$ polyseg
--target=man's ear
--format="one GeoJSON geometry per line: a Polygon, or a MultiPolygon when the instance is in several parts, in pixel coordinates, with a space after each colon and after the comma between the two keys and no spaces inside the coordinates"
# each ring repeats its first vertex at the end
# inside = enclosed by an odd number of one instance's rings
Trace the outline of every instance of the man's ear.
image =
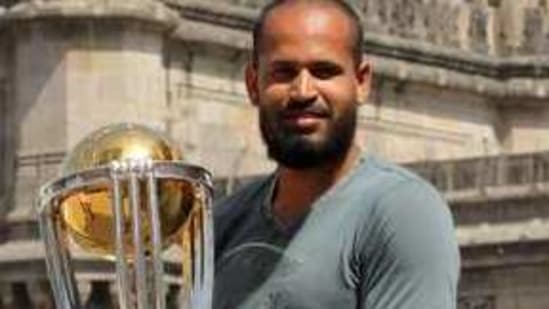
{"type": "Polygon", "coordinates": [[[255,65],[251,62],[249,62],[246,67],[245,77],[245,81],[248,94],[249,98],[251,102],[254,106],[257,106],[259,102],[258,79],[257,65],[255,65]]]}
{"type": "Polygon", "coordinates": [[[358,99],[359,103],[365,103],[367,100],[370,93],[372,80],[372,63],[367,59],[363,59],[356,71],[356,78],[358,85],[358,99]]]}

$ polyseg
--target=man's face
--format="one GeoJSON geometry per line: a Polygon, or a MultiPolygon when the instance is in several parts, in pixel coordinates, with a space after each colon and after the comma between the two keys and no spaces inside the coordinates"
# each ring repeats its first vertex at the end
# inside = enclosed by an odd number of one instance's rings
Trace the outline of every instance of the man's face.
{"type": "Polygon", "coordinates": [[[352,52],[353,30],[347,16],[336,8],[328,6],[295,4],[296,5],[283,5],[271,11],[264,24],[262,42],[260,47],[257,66],[248,67],[246,80],[250,97],[259,110],[261,134],[268,148],[269,156],[283,166],[300,169],[316,167],[344,158],[352,142],[356,126],[357,103],[360,97],[365,95],[370,78],[370,69],[366,63],[358,64],[354,61],[352,52]]]}

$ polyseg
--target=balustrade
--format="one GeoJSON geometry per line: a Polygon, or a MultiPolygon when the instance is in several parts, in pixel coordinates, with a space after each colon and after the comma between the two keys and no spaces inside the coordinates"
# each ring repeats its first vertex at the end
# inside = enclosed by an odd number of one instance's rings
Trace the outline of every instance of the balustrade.
{"type": "Polygon", "coordinates": [[[485,193],[487,189],[495,187],[506,187],[525,186],[529,187],[533,190],[538,190],[542,184],[549,183],[549,152],[537,152],[533,153],[515,154],[441,161],[429,161],[407,164],[406,166],[420,175],[429,181],[436,187],[443,192],[454,192],[470,190],[474,190],[480,193],[485,193]]]}

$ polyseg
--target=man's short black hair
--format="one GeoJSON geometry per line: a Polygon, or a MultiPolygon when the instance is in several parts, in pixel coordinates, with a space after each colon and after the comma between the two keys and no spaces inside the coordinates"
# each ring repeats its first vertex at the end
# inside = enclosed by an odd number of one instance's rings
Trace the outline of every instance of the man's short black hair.
{"type": "Polygon", "coordinates": [[[352,47],[352,52],[355,63],[357,66],[361,63],[362,57],[363,33],[363,28],[360,16],[352,6],[343,0],[273,0],[264,7],[261,11],[259,17],[256,21],[253,28],[253,38],[252,57],[253,65],[256,66],[258,62],[262,41],[264,23],[270,12],[277,7],[284,4],[290,4],[300,2],[326,4],[332,5],[336,8],[341,10],[349,19],[354,29],[354,41],[352,47]]]}

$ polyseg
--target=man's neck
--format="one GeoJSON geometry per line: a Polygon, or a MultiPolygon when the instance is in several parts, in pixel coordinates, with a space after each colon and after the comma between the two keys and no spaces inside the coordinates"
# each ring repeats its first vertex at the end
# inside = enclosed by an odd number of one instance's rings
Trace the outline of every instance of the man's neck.
{"type": "Polygon", "coordinates": [[[317,168],[307,169],[292,169],[281,166],[279,169],[277,187],[273,199],[273,213],[278,220],[285,224],[290,225],[304,216],[309,210],[312,204],[338,181],[348,173],[354,167],[360,156],[360,151],[358,147],[353,145],[343,159],[317,168]]]}

